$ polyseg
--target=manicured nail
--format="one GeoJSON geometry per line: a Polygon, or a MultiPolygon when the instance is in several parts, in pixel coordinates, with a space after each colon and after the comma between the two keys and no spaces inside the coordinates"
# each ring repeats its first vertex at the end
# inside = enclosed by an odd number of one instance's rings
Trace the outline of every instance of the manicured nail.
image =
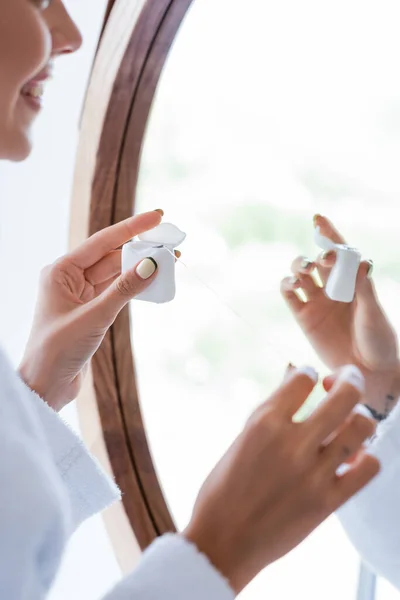
{"type": "Polygon", "coordinates": [[[285,381],[290,378],[292,374],[295,367],[291,362],[289,362],[285,370],[284,377],[284,381],[285,381]]]}
{"type": "Polygon", "coordinates": [[[301,270],[306,270],[310,268],[313,263],[313,261],[308,258],[304,257],[301,262],[300,267],[301,270]]]}
{"type": "Polygon", "coordinates": [[[161,209],[155,209],[154,212],[158,212],[161,216],[164,216],[164,211],[161,209]]]}
{"type": "Polygon", "coordinates": [[[286,368],[286,372],[285,370],[286,375],[290,375],[295,368],[295,366],[290,362],[289,362],[286,368]]]}
{"type": "Polygon", "coordinates": [[[306,375],[315,383],[317,383],[319,378],[318,374],[314,368],[309,366],[302,366],[304,367],[297,368],[296,371],[297,374],[302,374],[306,375]]]}
{"type": "Polygon", "coordinates": [[[373,416],[371,412],[365,405],[361,404],[357,404],[353,409],[353,413],[359,414],[369,419],[373,420],[373,416]]]}
{"type": "Polygon", "coordinates": [[[144,259],[140,262],[136,268],[136,273],[141,280],[146,280],[152,276],[157,268],[157,263],[153,258],[149,257],[144,259]]]}
{"type": "Polygon", "coordinates": [[[366,274],[367,278],[371,278],[373,271],[373,269],[374,265],[372,260],[368,260],[367,263],[367,272],[366,274]]]}
{"type": "Polygon", "coordinates": [[[349,464],[345,463],[342,463],[336,470],[336,475],[339,477],[343,476],[346,473],[351,469],[351,466],[349,464]]]}
{"type": "Polygon", "coordinates": [[[323,217],[319,214],[315,214],[313,218],[313,221],[314,227],[317,227],[317,224],[319,220],[320,219],[323,217]]]}
{"type": "Polygon", "coordinates": [[[300,279],[298,277],[294,276],[293,276],[289,278],[288,283],[291,287],[294,287],[299,285],[300,283],[300,279]]]}
{"type": "Polygon", "coordinates": [[[338,378],[337,383],[345,382],[350,384],[362,393],[364,392],[365,388],[365,382],[364,377],[360,370],[354,365],[345,365],[341,370],[338,378]]]}

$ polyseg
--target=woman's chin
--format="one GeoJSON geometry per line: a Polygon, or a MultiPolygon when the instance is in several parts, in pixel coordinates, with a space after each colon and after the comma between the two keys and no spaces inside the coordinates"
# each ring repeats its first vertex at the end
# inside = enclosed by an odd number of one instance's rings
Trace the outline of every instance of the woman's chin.
{"type": "Polygon", "coordinates": [[[31,137],[28,132],[14,132],[12,135],[0,136],[0,160],[6,160],[14,162],[21,162],[25,160],[30,156],[32,149],[32,142],[31,137]]]}
{"type": "Polygon", "coordinates": [[[27,142],[22,148],[22,146],[18,148],[10,159],[11,161],[16,162],[21,162],[27,159],[30,155],[32,151],[32,144],[27,142]]]}

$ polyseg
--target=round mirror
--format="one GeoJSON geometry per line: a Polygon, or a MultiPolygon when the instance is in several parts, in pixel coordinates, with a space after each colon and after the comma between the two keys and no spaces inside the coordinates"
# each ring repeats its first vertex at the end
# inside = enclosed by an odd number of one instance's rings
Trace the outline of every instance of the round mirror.
{"type": "MultiPolygon", "coordinates": [[[[136,212],[163,207],[166,221],[174,223],[187,234],[176,270],[177,294],[173,303],[158,306],[137,301],[131,304],[132,340],[141,408],[156,471],[172,515],[179,529],[187,523],[196,494],[204,478],[242,427],[250,412],[280,381],[288,362],[320,364],[294,323],[279,293],[280,280],[289,273],[292,260],[299,254],[317,255],[318,250],[313,241],[313,214],[320,213],[330,216],[351,243],[376,262],[376,280],[386,307],[391,312],[398,289],[398,271],[391,247],[397,247],[398,225],[391,217],[396,212],[400,188],[397,159],[400,145],[400,80],[397,75],[400,46],[397,24],[397,4],[389,0],[367,3],[356,0],[343,0],[333,3],[314,0],[270,2],[229,0],[203,0],[192,4],[178,33],[159,82],[145,138],[135,205],[136,212]]],[[[333,517],[292,555],[266,571],[243,596],[248,598],[270,596],[282,600],[301,591],[309,598],[355,599],[359,560],[333,517]]],[[[400,320],[393,310],[393,322],[400,320]]]]}
{"type": "MultiPolygon", "coordinates": [[[[171,530],[185,526],[200,484],[240,429],[250,413],[281,380],[288,362],[321,366],[291,318],[278,289],[296,254],[314,254],[312,214],[319,212],[331,217],[350,243],[376,262],[375,278],[381,298],[396,328],[400,325],[395,296],[399,293],[397,266],[392,247],[397,248],[398,157],[400,137],[400,84],[396,70],[400,44],[397,28],[397,3],[389,0],[367,3],[356,0],[331,2],[283,0],[278,3],[255,0],[201,0],[116,0],[105,28],[89,86],[83,117],[74,191],[72,245],[100,229],[140,211],[163,207],[165,219],[187,234],[176,269],[177,295],[171,304],[157,305],[136,301],[119,316],[93,360],[80,411],[85,437],[105,465],[110,466],[124,494],[111,523],[120,564],[128,571],[139,547],[144,548],[158,535],[171,530]]],[[[249,599],[273,595],[275,600],[306,593],[308,598],[388,600],[399,596],[380,580],[375,594],[375,579],[363,568],[359,578],[359,558],[333,517],[299,548],[261,575],[243,595],[249,599]]],[[[310,404],[316,403],[322,394],[318,389],[310,404]]]]}

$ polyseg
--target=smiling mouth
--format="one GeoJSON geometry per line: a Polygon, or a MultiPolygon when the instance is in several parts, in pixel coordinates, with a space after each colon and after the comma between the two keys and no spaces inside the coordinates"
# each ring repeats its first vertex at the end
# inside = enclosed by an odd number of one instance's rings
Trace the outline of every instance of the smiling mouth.
{"type": "Polygon", "coordinates": [[[21,91],[21,95],[24,99],[30,106],[32,108],[39,111],[42,107],[44,91],[44,82],[40,81],[33,81],[24,85],[21,91]]]}

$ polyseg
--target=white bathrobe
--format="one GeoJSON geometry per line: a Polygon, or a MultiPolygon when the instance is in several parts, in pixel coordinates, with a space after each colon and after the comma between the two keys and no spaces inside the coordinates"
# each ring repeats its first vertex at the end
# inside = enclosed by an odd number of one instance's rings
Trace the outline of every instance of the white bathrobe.
{"type": "MultiPolygon", "coordinates": [[[[0,600],[39,600],[45,598],[53,582],[68,538],[80,523],[120,497],[118,488],[103,472],[82,443],[53,410],[24,385],[0,350],[0,600]]],[[[400,525],[397,520],[400,503],[400,405],[385,426],[373,446],[386,467],[378,479],[340,510],[340,516],[353,542],[368,563],[400,589],[400,525]]],[[[137,568],[106,596],[106,600],[233,600],[234,594],[227,582],[198,550],[178,535],[169,534],[154,542],[144,554],[137,568]]]]}

